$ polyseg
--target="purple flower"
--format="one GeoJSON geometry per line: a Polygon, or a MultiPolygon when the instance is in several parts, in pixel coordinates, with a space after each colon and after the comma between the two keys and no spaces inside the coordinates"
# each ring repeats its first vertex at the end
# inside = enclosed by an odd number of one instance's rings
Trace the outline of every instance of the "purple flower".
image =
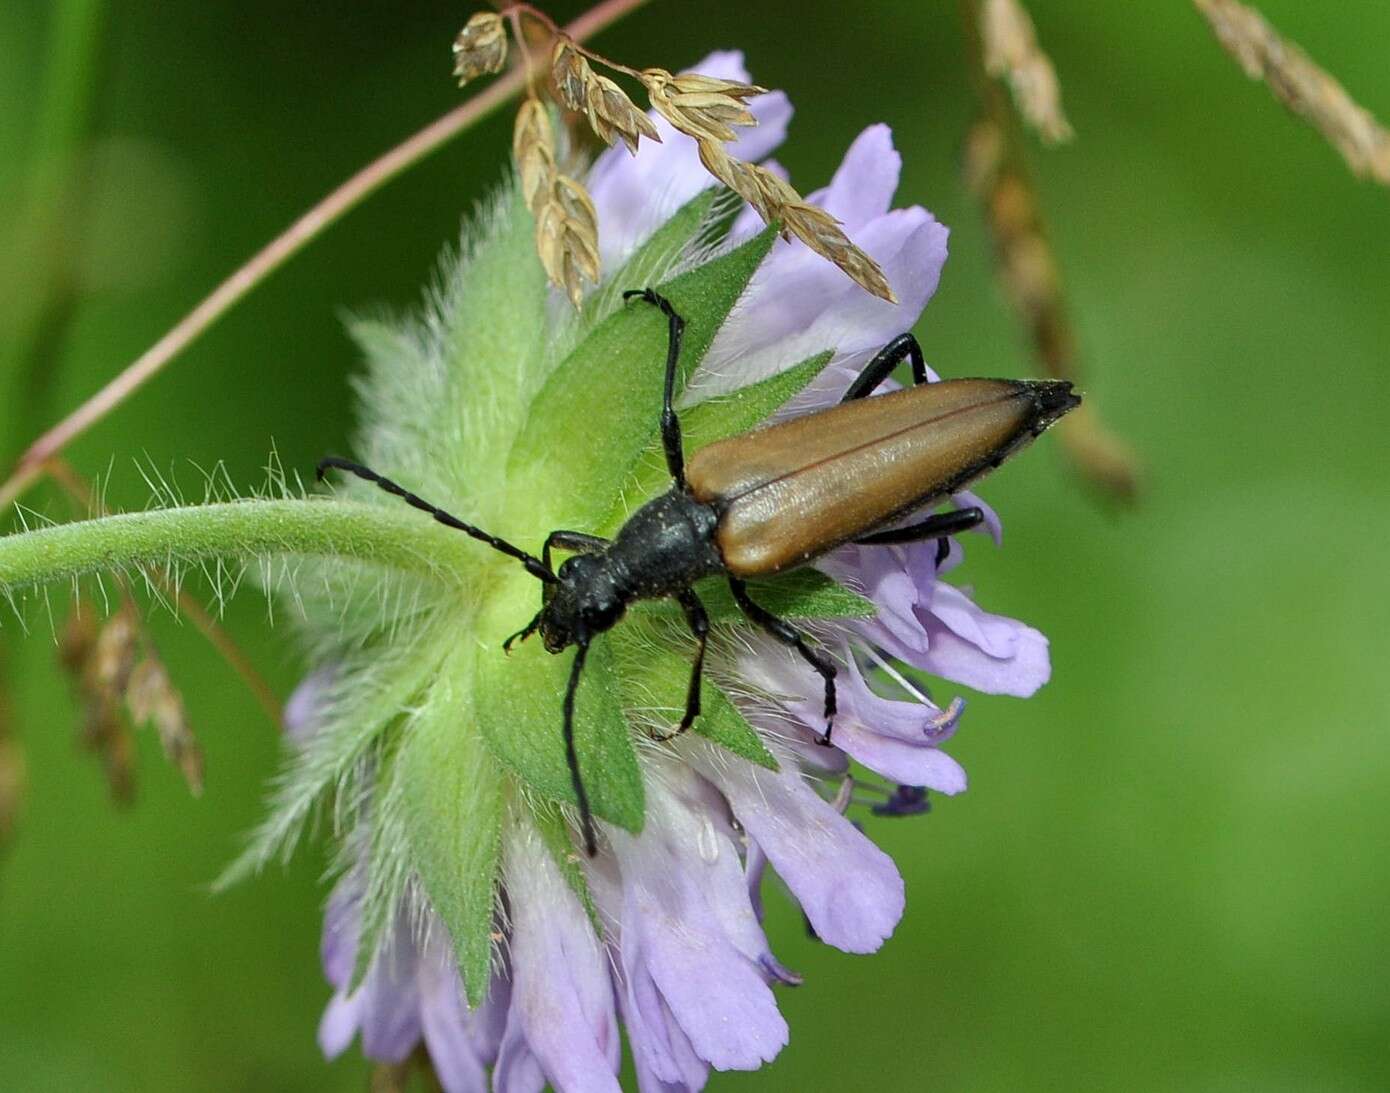
{"type": "MultiPolygon", "coordinates": [[[[762,927],[761,878],[770,864],[799,904],[818,939],[847,952],[872,953],[892,934],[904,910],[904,885],[892,861],[843,813],[855,786],[846,775],[851,758],[886,780],[875,812],[899,816],[926,810],[925,789],[953,795],[967,786],[963,768],[941,749],[957,729],[964,702],[936,703],[902,664],[985,692],[1029,695],[1048,679],[1047,639],[1028,626],[984,611],[963,591],[938,579],[963,560],[957,543],[938,562],[936,544],[841,548],[817,563],[823,571],[874,602],[873,618],[816,621],[807,628],[842,664],[833,749],[813,743],[823,728],[821,679],[787,649],[750,631],[732,658],[740,708],[780,763],[777,772],[755,765],[690,734],[671,745],[640,750],[647,816],[640,837],[604,824],[598,857],[568,859],[584,876],[588,908],[528,815],[509,813],[501,828],[502,891],[490,988],[482,1005],[468,1009],[445,928],[417,891],[403,901],[354,990],[364,882],[361,867],[350,868],[330,899],[322,948],[325,971],[336,992],[320,1027],[320,1043],[331,1057],[359,1036],[367,1057],[398,1062],[423,1041],[446,1089],[581,1093],[616,1089],[625,1026],[642,1091],[699,1090],[711,1070],[752,1070],[773,1059],[789,1039],[775,993],[800,981],[774,957],[762,927]]],[[[718,335],[687,393],[689,402],[745,386],[834,346],[835,359],[784,412],[797,413],[836,401],[872,352],[915,323],[938,286],[948,232],[922,207],[891,208],[901,163],[886,126],[861,133],[828,186],[810,198],[842,221],[851,237],[881,265],[899,298],[897,305],[877,300],[799,243],[777,243],[718,335]]],[[[609,278],[645,239],[709,182],[692,145],[656,118],[665,142],[603,153],[588,178],[599,221],[604,276],[609,278]]],[[[792,107],[776,92],[749,103],[759,122],[730,151],[762,161],[783,139],[792,107]]],[[[320,669],[290,701],[299,733],[315,731],[315,707],[334,676],[320,669]]],[[[718,52],[697,67],[706,74],[746,82],[740,54],[718,52]]],[[[999,541],[999,521],[977,496],[961,493],[954,503],[986,510],[986,530],[999,541]]],[[[732,229],[735,240],[758,228],[747,210],[732,229]]]]}

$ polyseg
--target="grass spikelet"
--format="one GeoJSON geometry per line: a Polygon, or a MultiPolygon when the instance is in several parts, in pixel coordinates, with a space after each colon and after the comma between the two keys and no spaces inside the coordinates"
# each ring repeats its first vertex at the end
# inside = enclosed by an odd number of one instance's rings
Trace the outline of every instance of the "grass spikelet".
{"type": "Polygon", "coordinates": [[[1359,105],[1338,81],[1316,63],[1294,43],[1280,35],[1257,10],[1234,0],[1194,0],[1195,6],[1205,16],[1221,44],[1252,80],[1263,80],[1277,99],[1295,114],[1309,122],[1340,153],[1354,174],[1390,186],[1390,134],[1369,111],[1359,105]]]}
{"type": "Polygon", "coordinates": [[[1073,138],[1074,132],[1062,108],[1060,87],[1053,62],[1038,44],[1033,21],[1019,0],[983,0],[980,25],[984,57],[984,66],[989,75],[1007,80],[1018,110],[1028,124],[1049,144],[1065,143],[1073,138]]]}

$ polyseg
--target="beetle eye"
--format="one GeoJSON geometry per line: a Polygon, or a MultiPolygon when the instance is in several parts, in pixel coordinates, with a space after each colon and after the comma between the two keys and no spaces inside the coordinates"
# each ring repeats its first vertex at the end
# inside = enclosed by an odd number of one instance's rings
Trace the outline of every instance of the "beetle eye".
{"type": "Polygon", "coordinates": [[[565,578],[573,574],[576,566],[577,557],[571,557],[564,560],[558,569],[557,574],[560,578],[565,578]]]}

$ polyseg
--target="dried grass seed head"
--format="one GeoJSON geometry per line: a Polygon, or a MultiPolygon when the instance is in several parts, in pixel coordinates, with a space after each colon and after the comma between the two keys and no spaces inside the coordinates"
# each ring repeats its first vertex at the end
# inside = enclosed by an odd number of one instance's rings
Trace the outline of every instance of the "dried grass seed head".
{"type": "Polygon", "coordinates": [[[733,141],[738,137],[731,126],[753,127],[758,121],[745,105],[745,99],[765,93],[766,89],[750,84],[737,83],[698,74],[673,75],[664,69],[650,68],[641,72],[641,78],[648,91],[652,106],[678,130],[698,140],[733,141]]]}
{"type": "Polygon", "coordinates": [[[587,109],[588,90],[596,77],[587,59],[567,37],[562,36],[556,39],[551,58],[551,78],[558,102],[573,111],[582,112],[587,109]]]}
{"type": "Polygon", "coordinates": [[[533,215],[537,215],[553,185],[553,180],[556,173],[554,136],[548,111],[540,100],[528,97],[519,109],[514,126],[513,143],[513,154],[520,178],[523,197],[533,215]]]}
{"type": "Polygon", "coordinates": [[[612,79],[596,74],[586,90],[586,107],[590,126],[604,143],[612,145],[619,136],[632,154],[636,154],[641,136],[660,143],[661,138],[655,126],[643,111],[639,110],[627,95],[612,79]]]}
{"type": "Polygon", "coordinates": [[[457,36],[451,48],[455,59],[453,71],[461,86],[482,75],[499,72],[504,66],[507,54],[507,42],[505,25],[501,16],[494,12],[479,12],[472,16],[457,36]]]}

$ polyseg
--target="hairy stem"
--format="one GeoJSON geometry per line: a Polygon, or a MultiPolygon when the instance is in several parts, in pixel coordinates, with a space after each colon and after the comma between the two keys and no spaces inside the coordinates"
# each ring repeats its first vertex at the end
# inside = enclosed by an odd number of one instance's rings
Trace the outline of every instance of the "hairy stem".
{"type": "MultiPolygon", "coordinates": [[[[35,441],[23,455],[10,478],[0,485],[0,508],[9,504],[43,476],[47,461],[148,382],[254,288],[320,234],[381,187],[435,151],[520,91],[526,76],[519,68],[502,76],[481,93],[435,121],[359,171],[315,205],[218,286],[150,348],[77,409],[35,441]]],[[[568,26],[565,32],[577,41],[585,40],[647,0],[603,0],[568,26]]]]}
{"type": "Polygon", "coordinates": [[[434,577],[447,584],[453,582],[453,574],[479,562],[469,551],[470,544],[455,532],[421,520],[416,514],[363,503],[331,500],[269,500],[236,502],[118,515],[29,531],[0,539],[0,593],[106,570],[158,566],[223,557],[250,558],[273,555],[331,557],[359,561],[434,577]]]}

